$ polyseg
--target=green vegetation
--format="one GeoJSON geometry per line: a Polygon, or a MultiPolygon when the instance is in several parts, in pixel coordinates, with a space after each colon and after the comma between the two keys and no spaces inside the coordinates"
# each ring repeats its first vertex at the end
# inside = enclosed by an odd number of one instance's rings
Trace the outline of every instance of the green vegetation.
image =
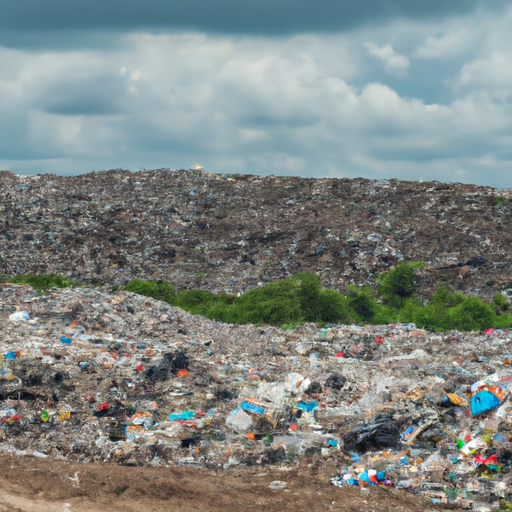
{"type": "Polygon", "coordinates": [[[147,296],[173,304],[174,296],[175,298],[175,288],[172,284],[162,281],[154,281],[132,280],[125,286],[125,290],[147,296]]]}
{"type": "Polygon", "coordinates": [[[415,290],[414,272],[418,269],[425,267],[423,261],[407,263],[400,263],[392,270],[379,276],[378,279],[379,284],[378,288],[378,292],[381,296],[384,302],[394,308],[399,309],[404,305],[407,299],[413,297],[415,290]]]}
{"type": "Polygon", "coordinates": [[[445,286],[438,289],[427,304],[415,297],[416,288],[415,271],[424,267],[424,262],[399,263],[393,270],[378,276],[378,288],[349,286],[349,293],[345,295],[330,289],[322,289],[320,279],[316,274],[300,273],[289,278],[269,283],[260,288],[250,290],[239,297],[226,294],[216,295],[208,291],[184,290],[175,294],[173,286],[168,283],[151,281],[132,281],[124,289],[158,298],[195,314],[200,314],[208,318],[236,324],[279,325],[284,331],[305,322],[315,322],[321,325],[332,323],[382,324],[400,321],[415,323],[419,327],[439,331],[456,330],[482,330],[489,327],[507,328],[512,326],[512,315],[508,312],[511,304],[500,294],[495,295],[492,305],[477,297],[468,297],[445,286]]]}
{"type": "Polygon", "coordinates": [[[10,276],[5,276],[2,278],[2,282],[7,282],[17,284],[26,284],[31,286],[38,291],[43,291],[53,287],[62,288],[72,287],[78,285],[65,277],[60,275],[42,274],[40,275],[21,275],[12,277],[10,276]]]}
{"type": "MultiPolygon", "coordinates": [[[[306,322],[314,322],[320,325],[333,324],[385,324],[394,322],[415,323],[418,327],[440,331],[452,330],[477,331],[490,327],[501,328],[512,328],[512,308],[505,296],[496,293],[491,303],[474,296],[466,296],[446,286],[440,287],[425,305],[416,295],[416,271],[424,266],[423,262],[399,263],[394,269],[378,276],[376,288],[349,286],[347,295],[334,290],[322,288],[320,278],[313,273],[299,273],[289,278],[269,283],[260,288],[250,290],[238,297],[224,293],[215,294],[205,290],[183,290],[177,293],[174,284],[163,281],[132,280],[122,289],[161,300],[195,314],[230,323],[281,326],[284,331],[306,322]]],[[[27,275],[12,277],[4,277],[3,281],[30,285],[41,292],[52,287],[68,287],[77,285],[66,278],[58,275],[27,275]]],[[[113,285],[112,292],[119,287],[113,285]]]]}

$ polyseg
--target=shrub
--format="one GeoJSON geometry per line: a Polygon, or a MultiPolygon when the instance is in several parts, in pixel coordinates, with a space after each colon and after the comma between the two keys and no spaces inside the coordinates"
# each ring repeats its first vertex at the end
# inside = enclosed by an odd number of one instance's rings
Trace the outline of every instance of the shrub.
{"type": "Polygon", "coordinates": [[[302,273],[297,275],[300,285],[297,291],[297,296],[299,300],[301,309],[305,320],[309,322],[313,322],[317,321],[321,318],[322,314],[320,300],[321,284],[320,279],[316,274],[308,273],[302,273]]]}
{"type": "Polygon", "coordinates": [[[494,295],[493,300],[494,305],[495,305],[500,309],[503,311],[506,311],[510,309],[510,305],[506,298],[503,295],[498,293],[494,295]]]}
{"type": "Polygon", "coordinates": [[[395,307],[401,307],[403,303],[403,299],[413,296],[415,289],[415,283],[414,274],[415,270],[424,267],[424,262],[419,261],[408,263],[400,263],[392,270],[380,275],[377,279],[379,283],[378,292],[383,298],[385,302],[395,307]]]}
{"type": "Polygon", "coordinates": [[[468,331],[479,331],[494,325],[496,320],[496,316],[491,306],[479,298],[475,297],[466,297],[460,304],[449,309],[447,314],[447,318],[449,322],[449,328],[454,329],[468,331]]]}
{"type": "Polygon", "coordinates": [[[434,294],[428,304],[438,309],[446,310],[452,307],[456,306],[464,301],[464,297],[462,293],[453,291],[449,287],[445,286],[438,289],[434,294]]]}
{"type": "Polygon", "coordinates": [[[495,320],[494,327],[498,328],[505,329],[512,327],[512,314],[508,313],[504,313],[498,316],[497,316],[495,320]]]}
{"type": "Polygon", "coordinates": [[[437,330],[443,331],[457,328],[453,325],[453,318],[449,316],[449,311],[464,302],[464,294],[454,291],[445,286],[438,289],[431,298],[427,305],[417,310],[415,316],[415,323],[420,327],[426,327],[437,330]]]}
{"type": "Polygon", "coordinates": [[[217,296],[209,291],[203,290],[183,290],[176,295],[174,299],[174,305],[194,314],[204,314],[208,308],[217,302],[217,296]]]}
{"type": "Polygon", "coordinates": [[[371,323],[376,325],[381,324],[386,324],[393,323],[398,321],[398,312],[394,309],[383,305],[377,304],[377,310],[373,318],[371,323]]]}
{"type": "Polygon", "coordinates": [[[158,281],[154,280],[150,281],[138,280],[131,280],[124,288],[125,290],[164,301],[170,304],[174,304],[175,296],[175,286],[165,281],[158,281]]]}
{"type": "Polygon", "coordinates": [[[266,323],[278,326],[287,323],[292,323],[301,322],[303,317],[297,294],[299,286],[297,276],[294,277],[269,283],[260,288],[247,291],[246,293],[235,299],[227,314],[235,323],[247,324],[250,323],[259,324],[266,323]]]}
{"type": "Polygon", "coordinates": [[[348,304],[351,308],[363,321],[367,323],[371,321],[377,312],[378,306],[376,299],[371,295],[368,289],[359,289],[355,287],[350,287],[350,293],[348,297],[348,304]]]}
{"type": "Polygon", "coordinates": [[[334,290],[329,289],[325,289],[320,292],[318,299],[320,314],[316,317],[315,321],[320,321],[330,323],[346,323],[344,324],[354,323],[357,316],[350,306],[346,297],[334,290]]]}
{"type": "Polygon", "coordinates": [[[398,311],[397,316],[398,321],[404,323],[416,323],[417,316],[420,311],[424,308],[423,303],[416,299],[410,298],[405,300],[403,307],[398,311]]]}
{"type": "Polygon", "coordinates": [[[9,281],[15,284],[27,284],[39,291],[47,290],[53,287],[65,288],[77,285],[65,277],[60,275],[46,274],[42,274],[40,275],[22,275],[9,278],[9,281]]]}

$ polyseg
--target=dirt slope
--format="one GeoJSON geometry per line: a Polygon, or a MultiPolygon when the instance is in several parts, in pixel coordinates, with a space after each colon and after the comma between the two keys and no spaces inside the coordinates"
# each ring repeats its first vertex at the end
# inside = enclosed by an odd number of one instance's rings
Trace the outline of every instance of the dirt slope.
{"type": "Polygon", "coordinates": [[[358,489],[327,486],[322,475],[313,476],[305,467],[292,472],[285,472],[270,468],[216,473],[204,470],[175,468],[132,468],[95,464],[80,464],[44,459],[4,457],[0,470],[0,512],[38,512],[42,510],[49,512],[83,512],[88,511],[119,512],[157,512],[172,511],[189,512],[196,511],[223,512],[254,511],[277,512],[294,511],[395,512],[402,511],[421,512],[433,510],[442,511],[440,507],[432,508],[425,502],[413,496],[403,494],[393,489],[374,489],[370,492],[362,492],[358,489]],[[268,486],[274,480],[287,481],[287,488],[283,490],[271,490],[268,486]]]}

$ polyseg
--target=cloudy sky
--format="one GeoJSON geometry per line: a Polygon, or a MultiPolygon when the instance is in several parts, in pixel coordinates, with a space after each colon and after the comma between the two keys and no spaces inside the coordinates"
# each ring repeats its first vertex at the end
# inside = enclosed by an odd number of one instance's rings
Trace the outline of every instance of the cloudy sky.
{"type": "Polygon", "coordinates": [[[470,182],[501,187],[512,187],[512,4],[509,0],[315,0],[0,0],[0,166],[21,174],[47,173],[76,174],[111,168],[189,168],[197,164],[212,172],[382,178],[470,182]]]}

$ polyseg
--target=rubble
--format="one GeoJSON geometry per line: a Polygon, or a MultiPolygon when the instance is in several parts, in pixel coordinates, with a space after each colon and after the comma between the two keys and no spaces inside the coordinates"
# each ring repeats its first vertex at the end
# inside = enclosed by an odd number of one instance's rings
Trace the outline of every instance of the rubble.
{"type": "MultiPolygon", "coordinates": [[[[494,510],[512,502],[512,402],[510,398],[512,331],[429,333],[407,324],[371,326],[331,325],[321,328],[309,323],[289,331],[267,326],[234,326],[192,315],[157,300],[122,291],[110,293],[92,288],[52,289],[42,296],[28,286],[0,285],[0,451],[80,462],[105,462],[131,466],[190,466],[221,469],[271,465],[285,468],[308,464],[311,472],[328,474],[332,484],[362,487],[391,486],[424,496],[434,503],[449,503],[475,510],[494,510]]],[[[283,489],[282,482],[275,480],[270,489],[283,489]]]]}
{"type": "Polygon", "coordinates": [[[213,174],[198,170],[176,171],[161,169],[133,173],[121,170],[98,172],[77,176],[17,176],[7,171],[0,171],[0,274],[63,274],[75,281],[123,285],[133,279],[162,279],[177,285],[178,289],[204,289],[237,293],[298,272],[311,271],[321,275],[324,286],[342,291],[347,284],[373,284],[377,273],[387,271],[400,261],[426,261],[426,267],[420,273],[420,292],[426,299],[440,283],[453,285],[456,289],[490,298],[497,292],[512,290],[511,255],[511,191],[473,185],[337,178],[313,179],[290,177],[213,174]]]}

